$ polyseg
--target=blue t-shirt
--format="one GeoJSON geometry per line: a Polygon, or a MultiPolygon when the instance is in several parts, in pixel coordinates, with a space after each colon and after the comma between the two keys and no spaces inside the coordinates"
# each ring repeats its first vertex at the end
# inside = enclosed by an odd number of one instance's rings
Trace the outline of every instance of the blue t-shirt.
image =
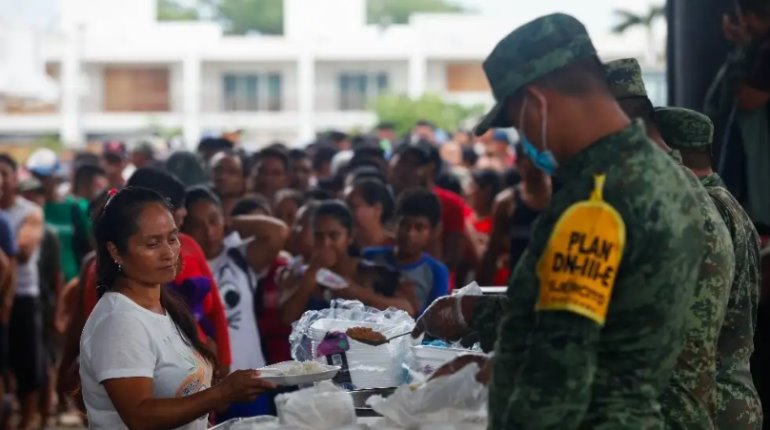
{"type": "Polygon", "coordinates": [[[10,225],[10,223],[6,215],[0,211],[0,248],[8,257],[15,257],[17,254],[17,247],[15,235],[10,225]]]}
{"type": "Polygon", "coordinates": [[[370,247],[363,251],[364,258],[399,271],[401,275],[415,284],[416,293],[421,305],[420,314],[438,297],[448,294],[449,282],[449,273],[447,268],[444,264],[427,254],[423,254],[416,263],[402,265],[397,263],[394,247],[370,247]]]}

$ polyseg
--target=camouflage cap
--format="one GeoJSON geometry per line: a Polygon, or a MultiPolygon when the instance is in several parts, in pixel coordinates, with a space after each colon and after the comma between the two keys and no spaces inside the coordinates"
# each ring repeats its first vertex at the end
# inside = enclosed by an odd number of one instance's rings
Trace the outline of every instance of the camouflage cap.
{"type": "Polygon", "coordinates": [[[483,135],[489,128],[511,127],[509,119],[505,117],[505,104],[508,98],[524,86],[581,58],[596,56],[596,51],[583,24],[569,15],[557,13],[538,18],[516,29],[499,42],[484,62],[483,67],[496,101],[495,105],[476,127],[474,131],[476,135],[483,135]]]}
{"type": "Polygon", "coordinates": [[[673,107],[663,107],[655,109],[655,119],[659,130],[663,138],[670,147],[677,150],[704,151],[709,151],[712,143],[714,129],[712,121],[705,115],[689,109],[673,107]]]}
{"type": "Polygon", "coordinates": [[[630,97],[646,97],[648,96],[643,82],[641,68],[637,60],[632,58],[628,58],[612,61],[605,64],[608,85],[612,94],[616,99],[620,99],[630,97]]]}

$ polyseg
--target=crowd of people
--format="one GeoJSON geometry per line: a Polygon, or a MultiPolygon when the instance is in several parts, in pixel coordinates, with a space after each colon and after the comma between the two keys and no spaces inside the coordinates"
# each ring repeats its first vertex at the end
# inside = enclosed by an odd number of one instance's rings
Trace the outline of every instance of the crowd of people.
{"type": "MultiPolygon", "coordinates": [[[[3,363],[8,373],[6,412],[18,407],[18,428],[26,429],[44,423],[80,389],[78,404],[104,406],[108,398],[121,410],[110,389],[128,393],[132,402],[143,394],[119,383],[100,385],[102,380],[121,375],[143,362],[116,345],[129,346],[133,352],[161,348],[131,337],[133,333],[167,327],[169,317],[192,343],[193,349],[218,365],[211,375],[219,381],[235,370],[253,369],[290,359],[288,339],[292,325],[305,311],[323,309],[335,298],[358,300],[377,309],[399,308],[417,318],[433,301],[475,278],[489,285],[505,285],[510,270],[525,251],[532,223],[551,197],[550,177],[535,167],[515,142],[516,134],[497,129],[477,138],[459,130],[450,141],[437,142],[435,125],[423,119],[405,136],[396,136],[392,125],[382,122],[370,134],[349,136],[340,132],[325,133],[305,148],[291,148],[277,142],[250,153],[235,136],[203,138],[195,151],[163,152],[144,142],[132,145],[119,141],[104,142],[101,153],[78,152],[67,163],[49,149],[36,150],[24,161],[0,153],[2,267],[2,282],[5,342],[14,346],[3,363]],[[148,298],[137,285],[163,284],[162,294],[148,298]],[[166,315],[167,319],[140,310],[122,297],[166,315]],[[129,316],[98,323],[104,316],[133,312],[138,321],[129,316]],[[143,217],[151,217],[167,223],[157,226],[143,217]]],[[[272,396],[262,396],[251,402],[237,403],[217,414],[217,420],[272,412],[272,396]]],[[[202,374],[188,389],[206,385],[202,374]]]]}
{"type": "MultiPolygon", "coordinates": [[[[646,94],[639,65],[633,58],[601,64],[582,23],[559,13],[523,25],[501,41],[483,65],[498,103],[472,133],[460,129],[444,142],[431,121],[419,120],[405,136],[397,136],[392,125],[383,122],[366,135],[325,132],[303,149],[275,142],[251,153],[234,133],[201,139],[195,151],[164,152],[148,143],[104,142],[101,153],[78,152],[66,164],[53,150],[39,149],[24,161],[0,153],[0,371],[0,428],[45,428],[52,413],[77,407],[92,428],[205,428],[209,421],[273,413],[277,387],[259,378],[258,368],[290,359],[290,326],[307,311],[328,308],[332,299],[356,300],[377,309],[399,308],[417,319],[415,333],[455,341],[475,333],[485,351],[495,350],[494,358],[462,357],[438,373],[452,372],[472,359],[481,365],[480,380],[490,384],[490,428],[660,428],[761,428],[763,384],[750,367],[760,291],[760,239],[752,222],[712,169],[713,124],[705,115],[681,108],[654,108],[646,94]],[[506,296],[450,296],[451,291],[473,280],[482,285],[509,285],[506,296]]],[[[770,17],[751,0],[742,0],[746,16],[770,17]]]]}

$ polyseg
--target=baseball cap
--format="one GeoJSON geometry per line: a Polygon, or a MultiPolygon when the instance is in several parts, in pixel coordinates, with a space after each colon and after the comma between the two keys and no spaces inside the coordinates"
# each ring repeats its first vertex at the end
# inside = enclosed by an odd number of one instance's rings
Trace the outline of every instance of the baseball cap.
{"type": "Polygon", "coordinates": [[[122,160],[127,158],[127,149],[125,143],[121,141],[114,140],[110,140],[103,143],[103,155],[105,158],[109,158],[122,160]]]}
{"type": "Polygon", "coordinates": [[[36,175],[46,177],[59,173],[61,166],[58,157],[55,152],[47,148],[41,148],[34,151],[27,160],[26,165],[27,170],[36,175]]]}
{"type": "Polygon", "coordinates": [[[693,152],[710,152],[713,139],[714,129],[713,123],[707,116],[695,111],[689,109],[674,107],[656,108],[655,113],[656,124],[663,138],[670,147],[674,149],[693,152]]]}
{"type": "Polygon", "coordinates": [[[496,101],[495,105],[475,128],[474,132],[478,137],[491,128],[505,128],[513,126],[505,116],[505,104],[508,98],[525,86],[540,78],[571,64],[580,59],[590,57],[596,57],[597,53],[584,25],[572,16],[560,13],[556,13],[538,18],[516,29],[499,42],[484,62],[483,67],[496,101]]]}
{"type": "Polygon", "coordinates": [[[640,65],[636,59],[631,58],[627,58],[609,62],[605,64],[605,68],[608,85],[613,96],[617,99],[621,99],[633,97],[642,97],[646,98],[648,96],[646,90],[642,77],[642,73],[640,65]]]}

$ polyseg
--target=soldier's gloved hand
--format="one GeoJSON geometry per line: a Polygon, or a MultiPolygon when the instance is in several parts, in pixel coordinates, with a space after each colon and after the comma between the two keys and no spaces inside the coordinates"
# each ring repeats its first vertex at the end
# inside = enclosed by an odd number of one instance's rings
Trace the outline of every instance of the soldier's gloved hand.
{"type": "Polygon", "coordinates": [[[466,366],[472,363],[477,363],[480,369],[476,376],[476,380],[481,383],[486,385],[490,383],[493,360],[491,356],[476,354],[465,354],[459,356],[438,368],[430,377],[429,380],[430,381],[443,376],[447,376],[456,373],[466,366]]]}
{"type": "Polygon", "coordinates": [[[471,332],[464,311],[469,305],[472,309],[472,303],[463,303],[473,298],[469,296],[446,296],[436,299],[418,319],[412,334],[415,339],[425,333],[436,338],[448,341],[457,341],[471,332]]]}

